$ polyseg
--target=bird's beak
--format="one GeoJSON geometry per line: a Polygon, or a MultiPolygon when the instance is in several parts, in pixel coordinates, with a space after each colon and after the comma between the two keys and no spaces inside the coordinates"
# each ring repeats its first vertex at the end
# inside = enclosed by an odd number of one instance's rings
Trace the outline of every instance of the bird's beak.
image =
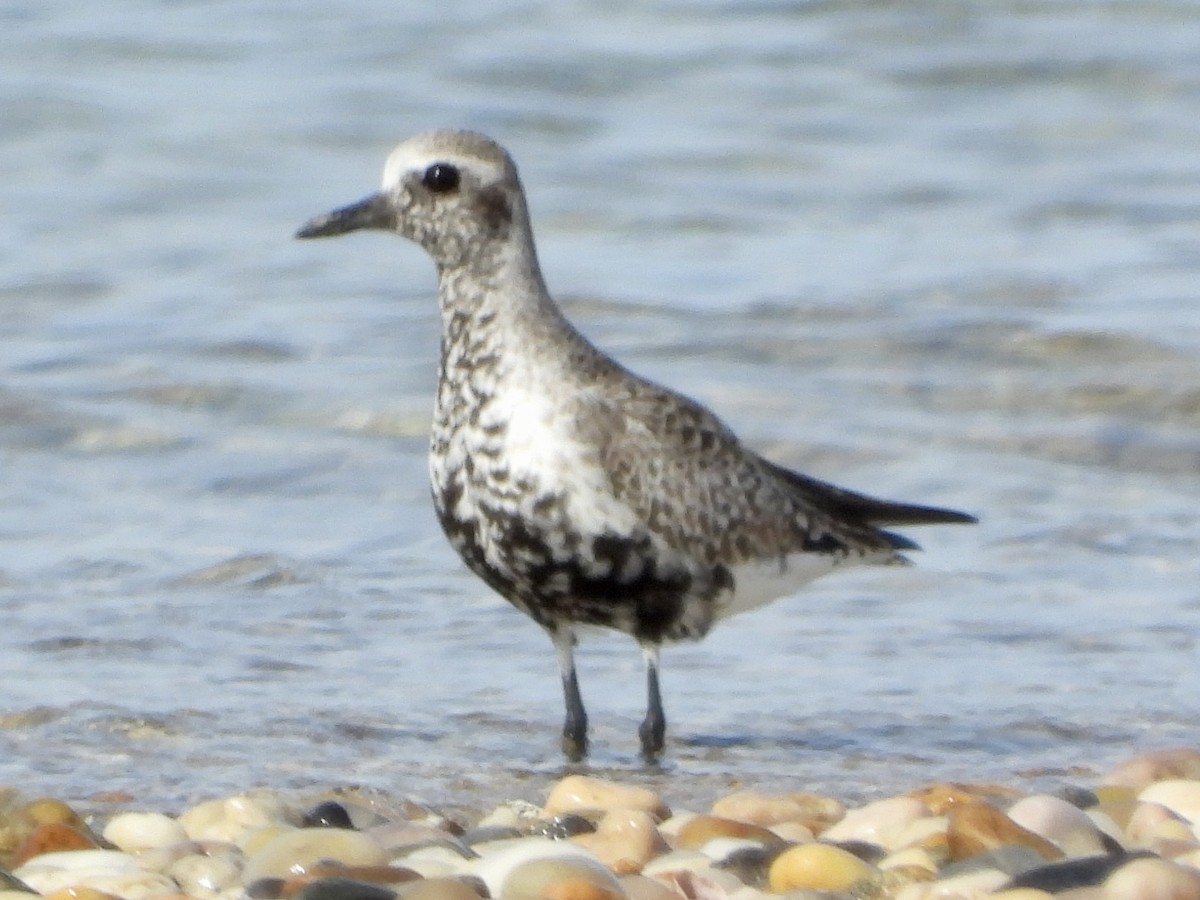
{"type": "Polygon", "coordinates": [[[389,196],[383,193],[376,193],[358,202],[311,219],[297,231],[296,237],[302,239],[335,236],[362,229],[393,230],[396,224],[395,210],[389,196]]]}

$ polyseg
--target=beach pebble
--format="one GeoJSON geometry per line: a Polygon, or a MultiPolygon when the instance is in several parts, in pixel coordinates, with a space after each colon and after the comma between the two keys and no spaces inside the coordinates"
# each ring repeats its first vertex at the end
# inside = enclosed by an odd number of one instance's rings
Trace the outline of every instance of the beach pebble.
{"type": "Polygon", "coordinates": [[[1030,848],[1047,860],[1063,859],[1064,853],[1051,842],[1014,822],[1002,812],[989,804],[980,802],[955,807],[949,812],[946,839],[950,860],[960,860],[1008,845],[1018,845],[1030,848]]]}
{"type": "Polygon", "coordinates": [[[47,895],[47,900],[122,900],[117,896],[93,888],[81,886],[62,889],[47,895]]]}
{"type": "Polygon", "coordinates": [[[294,900],[393,900],[397,896],[394,890],[377,884],[341,877],[329,877],[311,880],[290,897],[294,900]]]}
{"type": "Polygon", "coordinates": [[[493,895],[500,900],[625,900],[625,890],[617,878],[607,869],[593,860],[582,857],[562,856],[528,860],[516,866],[508,873],[499,892],[493,895]]]}
{"type": "Polygon", "coordinates": [[[185,811],[177,820],[190,839],[201,841],[221,841],[239,843],[249,834],[286,821],[279,803],[241,795],[230,798],[203,802],[185,811]]]}
{"type": "Polygon", "coordinates": [[[769,828],[742,820],[737,820],[714,815],[697,815],[689,818],[676,833],[676,846],[685,849],[698,849],[714,840],[722,838],[733,838],[752,841],[763,846],[776,846],[783,843],[783,839],[769,828]]]}
{"type": "Polygon", "coordinates": [[[103,837],[112,844],[129,853],[136,853],[144,850],[160,848],[186,841],[188,837],[186,830],[178,821],[160,813],[144,812],[126,812],[114,816],[103,829],[103,837]]]}
{"type": "Polygon", "coordinates": [[[1200,896],[1200,872],[1159,859],[1146,858],[1133,860],[1112,873],[1103,885],[1103,900],[1198,900],[1200,896]]]}
{"type": "Polygon", "coordinates": [[[839,801],[813,794],[793,793],[782,795],[772,795],[750,791],[742,791],[727,795],[714,803],[710,811],[713,816],[767,827],[789,822],[800,823],[816,836],[845,815],[845,807],[839,801]]]}
{"type": "Polygon", "coordinates": [[[992,894],[1005,885],[1009,877],[1002,872],[992,869],[984,869],[931,882],[910,884],[901,888],[895,895],[896,900],[971,900],[992,894]]]}
{"type": "Polygon", "coordinates": [[[228,856],[218,855],[188,855],[174,862],[166,872],[180,887],[188,895],[200,897],[212,896],[228,888],[241,883],[241,866],[228,856]]]}
{"type": "Polygon", "coordinates": [[[1002,786],[987,784],[968,784],[952,782],[937,782],[910,792],[906,795],[924,803],[933,815],[939,816],[946,815],[952,808],[981,802],[1003,806],[1008,801],[1018,798],[1021,794],[1002,786]]]}
{"type": "MultiPolygon", "coordinates": [[[[179,894],[179,887],[173,880],[162,874],[142,871],[135,865],[127,869],[115,868],[104,865],[93,867],[46,868],[35,871],[23,869],[21,878],[42,894],[52,894],[57,891],[74,891],[82,887],[130,900],[142,900],[149,897],[159,897],[179,894]]],[[[61,854],[66,855],[84,855],[88,853],[101,851],[85,851],[78,854],[61,854]]]]}
{"type": "Polygon", "coordinates": [[[482,882],[479,889],[475,889],[466,879],[453,877],[423,878],[400,887],[400,897],[404,900],[482,900],[482,882]]]}
{"type": "Polygon", "coordinates": [[[636,874],[654,857],[666,852],[669,848],[657,829],[655,820],[649,813],[639,810],[612,810],[603,817],[594,833],[578,835],[570,840],[589,851],[617,875],[636,874]]]}
{"type": "Polygon", "coordinates": [[[1007,814],[1012,821],[1050,841],[1062,850],[1067,857],[1080,857],[1105,854],[1106,849],[1099,832],[1092,820],[1083,810],[1057,797],[1041,794],[1024,798],[1009,808],[1007,814]]]}
{"type": "Polygon", "coordinates": [[[680,900],[680,895],[660,879],[648,877],[644,875],[629,875],[619,878],[629,900],[680,900]]]}
{"type": "Polygon", "coordinates": [[[1132,813],[1126,826],[1125,833],[1132,845],[1136,847],[1152,847],[1156,842],[1166,839],[1175,840],[1192,834],[1192,825],[1176,813],[1161,804],[1149,802],[1140,802],[1132,813]]]}
{"type": "Polygon", "coordinates": [[[1136,756],[1118,766],[1102,780],[1105,785],[1126,786],[1139,792],[1155,782],[1170,780],[1200,780],[1200,750],[1189,748],[1182,748],[1150,752],[1136,756]]]}
{"type": "Polygon", "coordinates": [[[646,788],[621,784],[583,775],[570,775],[560,780],[551,791],[544,807],[544,814],[548,817],[569,813],[592,811],[607,811],[619,809],[644,811],[660,821],[668,817],[670,812],[658,794],[646,788]]]}
{"type": "Polygon", "coordinates": [[[376,840],[361,832],[330,828],[293,829],[277,836],[256,852],[248,856],[242,876],[247,881],[273,877],[285,878],[291,875],[303,874],[318,861],[333,860],[348,865],[376,866],[389,863],[389,855],[376,840]]]}
{"type": "Polygon", "coordinates": [[[301,827],[328,827],[350,829],[355,827],[349,813],[344,805],[335,801],[324,801],[306,812],[301,819],[301,827]]]}
{"type": "Polygon", "coordinates": [[[1118,854],[1067,860],[1043,865],[1023,872],[1013,878],[1009,887],[1030,887],[1057,893],[1069,890],[1100,885],[1117,870],[1128,865],[1139,857],[1118,854]]]}
{"type": "Polygon", "coordinates": [[[1181,817],[1194,824],[1200,821],[1200,780],[1186,780],[1172,779],[1154,783],[1140,792],[1137,799],[1144,803],[1157,803],[1176,813],[1181,817]]]}
{"type": "Polygon", "coordinates": [[[655,877],[661,877],[665,874],[676,871],[704,872],[712,868],[714,861],[711,857],[698,850],[675,850],[655,858],[643,867],[642,874],[655,877]]]}
{"type": "Polygon", "coordinates": [[[836,842],[859,841],[870,843],[889,849],[898,849],[901,845],[896,839],[907,827],[917,820],[929,817],[929,809],[923,802],[911,797],[900,796],[877,801],[847,812],[842,819],[828,828],[821,836],[823,840],[836,842]]]}
{"type": "Polygon", "coordinates": [[[782,893],[798,890],[814,890],[837,891],[846,890],[856,882],[872,876],[877,870],[845,850],[827,844],[812,843],[794,846],[780,854],[771,865],[769,872],[769,884],[771,892],[782,893]]]}
{"type": "Polygon", "coordinates": [[[52,822],[36,826],[23,841],[13,856],[13,865],[18,866],[33,858],[51,853],[96,849],[98,845],[89,835],[70,825],[52,822]]]}

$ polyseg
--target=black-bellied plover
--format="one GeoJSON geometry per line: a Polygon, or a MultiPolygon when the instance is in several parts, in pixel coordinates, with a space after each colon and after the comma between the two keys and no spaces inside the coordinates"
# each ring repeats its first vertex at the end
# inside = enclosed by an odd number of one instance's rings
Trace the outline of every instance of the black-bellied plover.
{"type": "Polygon", "coordinates": [[[952,510],[883,501],[836,487],[776,465],[751,451],[705,406],[637,376],[596,348],[567,321],[547,291],[540,271],[525,198],[514,162],[502,147],[479,133],[445,130],[414,136],[391,152],[378,194],[307,222],[296,236],[311,239],[366,229],[392,231],[421,245],[437,263],[442,345],[429,460],[434,504],[445,534],[471,570],[548,632],[556,648],[567,707],[561,746],[576,761],[587,751],[587,722],[573,659],[577,626],[602,626],[628,633],[641,645],[647,669],[648,710],[639,730],[642,754],[652,760],[663,751],[665,727],[658,676],[661,643],[703,637],[717,620],[791,594],[803,584],[845,564],[899,564],[915,543],[880,526],[975,522],[972,516],[952,510]]]}

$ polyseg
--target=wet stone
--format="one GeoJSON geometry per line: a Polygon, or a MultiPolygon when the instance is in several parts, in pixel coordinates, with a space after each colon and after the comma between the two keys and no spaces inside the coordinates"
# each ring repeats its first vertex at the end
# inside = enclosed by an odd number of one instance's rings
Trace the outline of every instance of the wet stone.
{"type": "Polygon", "coordinates": [[[75,827],[64,823],[49,822],[37,826],[26,838],[14,855],[13,862],[14,866],[20,866],[31,859],[50,853],[96,849],[100,845],[87,834],[75,827]]]}
{"type": "Polygon", "coordinates": [[[769,879],[770,890],[775,893],[785,893],[798,890],[844,891],[857,882],[872,876],[877,870],[845,850],[828,844],[812,843],[792,847],[780,854],[770,866],[769,879]]]}
{"type": "Polygon", "coordinates": [[[397,895],[396,891],[378,884],[341,877],[326,877],[311,881],[294,894],[295,900],[393,900],[397,895]]]}
{"type": "Polygon", "coordinates": [[[1029,870],[1013,878],[1007,885],[1009,889],[1026,887],[1044,890],[1052,894],[1075,888],[1095,886],[1103,883],[1112,873],[1136,859],[1151,858],[1152,854],[1141,852],[1131,854],[1090,857],[1054,863],[1029,870]]]}
{"type": "Polygon", "coordinates": [[[740,791],[725,796],[714,803],[711,809],[712,816],[768,827],[784,823],[800,823],[814,834],[820,834],[831,825],[842,819],[846,812],[844,805],[837,800],[818,795],[796,792],[780,795],[773,795],[750,791],[740,791]]]}
{"type": "Polygon", "coordinates": [[[303,816],[301,822],[301,827],[308,828],[315,828],[319,827],[328,828],[353,829],[354,825],[349,813],[343,805],[335,801],[325,801],[307,811],[303,816]]]}
{"type": "Polygon", "coordinates": [[[660,821],[669,816],[669,810],[658,794],[646,788],[621,784],[592,777],[579,775],[569,775],[558,782],[551,791],[544,808],[545,815],[552,817],[566,813],[580,813],[590,811],[609,811],[615,809],[627,809],[645,811],[660,821]]]}
{"type": "Polygon", "coordinates": [[[713,864],[714,868],[730,872],[746,885],[761,890],[769,890],[769,873],[771,865],[784,848],[780,847],[767,848],[762,846],[751,846],[737,849],[713,864]]]}
{"type": "Polygon", "coordinates": [[[533,859],[515,867],[504,881],[498,900],[625,900],[625,890],[613,874],[603,866],[583,857],[564,856],[556,858],[533,859]]]}
{"type": "Polygon", "coordinates": [[[764,846],[780,846],[785,842],[768,828],[747,822],[713,815],[697,815],[685,822],[677,833],[677,846],[686,849],[699,849],[709,842],[719,838],[734,838],[753,841],[764,846]]]}
{"type": "Polygon", "coordinates": [[[176,820],[160,813],[129,812],[115,815],[102,831],[104,839],[123,850],[132,853],[175,845],[187,840],[186,830],[176,820]]]}
{"type": "Polygon", "coordinates": [[[1200,750],[1189,748],[1181,748],[1146,753],[1134,757],[1114,769],[1104,780],[1104,784],[1129,787],[1139,792],[1155,782],[1179,779],[1200,779],[1200,750]]]}
{"type": "Polygon", "coordinates": [[[460,839],[463,844],[473,848],[477,845],[498,841],[518,839],[525,835],[517,827],[502,825],[492,825],[469,829],[463,833],[460,839]]]}
{"type": "Polygon", "coordinates": [[[244,889],[245,896],[254,900],[279,900],[283,895],[283,890],[285,883],[285,879],[278,877],[264,877],[248,882],[244,889]]]}
{"type": "Polygon", "coordinates": [[[402,887],[400,895],[403,900],[483,900],[487,895],[485,886],[477,880],[452,877],[436,877],[422,879],[402,887]]]}
{"type": "Polygon", "coordinates": [[[1023,845],[1034,850],[1046,860],[1057,860],[1063,858],[1063,851],[1046,839],[1012,821],[1008,816],[987,803],[977,803],[953,808],[948,817],[947,844],[951,860],[957,861],[1008,845],[1023,845]]]}
{"type": "Polygon", "coordinates": [[[981,853],[960,861],[948,864],[939,871],[939,877],[946,878],[983,869],[995,869],[1013,878],[1027,871],[1045,866],[1046,860],[1035,851],[1025,846],[1012,845],[981,853]]]}
{"type": "Polygon", "coordinates": [[[346,864],[371,866],[384,865],[390,861],[388,855],[378,843],[360,832],[327,828],[289,830],[275,837],[247,859],[243,876],[248,882],[265,877],[286,877],[307,872],[311,866],[321,861],[332,860],[346,864]]]}

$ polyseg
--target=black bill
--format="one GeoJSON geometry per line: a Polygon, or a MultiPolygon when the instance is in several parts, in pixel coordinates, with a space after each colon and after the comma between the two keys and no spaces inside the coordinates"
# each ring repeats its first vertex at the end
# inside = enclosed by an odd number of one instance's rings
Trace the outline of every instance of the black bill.
{"type": "Polygon", "coordinates": [[[298,230],[295,236],[302,239],[335,236],[362,229],[393,230],[396,223],[395,213],[388,195],[378,192],[358,202],[311,219],[298,230]]]}

